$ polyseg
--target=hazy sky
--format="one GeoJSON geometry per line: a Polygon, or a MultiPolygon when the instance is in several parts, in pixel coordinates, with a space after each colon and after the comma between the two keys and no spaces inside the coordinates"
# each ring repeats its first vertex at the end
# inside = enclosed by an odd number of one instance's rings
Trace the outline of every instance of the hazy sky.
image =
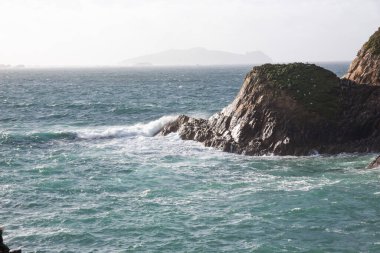
{"type": "Polygon", "coordinates": [[[183,49],[197,47],[240,53],[257,50],[263,51],[278,62],[299,61],[319,61],[352,60],[359,48],[380,25],[380,0],[0,0],[0,63],[36,65],[112,65],[128,58],[170,49],[183,49]]]}

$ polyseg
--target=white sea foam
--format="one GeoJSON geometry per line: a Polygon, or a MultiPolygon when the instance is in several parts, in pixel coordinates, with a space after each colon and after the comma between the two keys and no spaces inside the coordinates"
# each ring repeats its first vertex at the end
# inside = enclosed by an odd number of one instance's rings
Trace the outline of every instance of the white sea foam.
{"type": "Polygon", "coordinates": [[[171,115],[169,116],[164,116],[158,119],[144,124],[140,123],[134,125],[126,126],[114,126],[88,129],[78,130],[77,134],[78,138],[83,139],[93,139],[114,138],[118,138],[131,137],[142,136],[149,137],[153,136],[166,124],[176,119],[178,117],[171,115]]]}
{"type": "Polygon", "coordinates": [[[150,189],[146,189],[148,190],[143,190],[145,191],[141,192],[139,196],[141,197],[145,197],[149,194],[151,190],[150,189]]]}

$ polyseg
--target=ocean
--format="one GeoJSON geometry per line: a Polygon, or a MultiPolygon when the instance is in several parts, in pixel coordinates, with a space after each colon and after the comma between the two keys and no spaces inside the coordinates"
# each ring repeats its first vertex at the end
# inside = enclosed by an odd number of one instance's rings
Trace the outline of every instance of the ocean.
{"type": "MultiPolygon", "coordinates": [[[[175,134],[164,136],[153,136],[161,126],[180,114],[207,118],[229,104],[236,95],[250,66],[201,67],[136,68],[28,69],[1,69],[0,74],[0,223],[5,226],[4,241],[11,248],[21,247],[24,252],[248,252],[380,252],[380,170],[363,170],[377,154],[342,154],[335,156],[283,157],[273,156],[253,157],[224,153],[195,142],[182,140],[175,134]]],[[[321,65],[342,76],[348,68],[348,63],[327,63],[321,65]]]]}

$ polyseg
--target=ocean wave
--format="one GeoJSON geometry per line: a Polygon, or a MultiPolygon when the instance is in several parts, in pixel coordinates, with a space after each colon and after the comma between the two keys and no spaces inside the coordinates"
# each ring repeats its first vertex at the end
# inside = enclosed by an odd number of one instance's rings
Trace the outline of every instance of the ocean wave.
{"type": "Polygon", "coordinates": [[[134,125],[124,126],[107,126],[87,128],[82,128],[66,131],[38,132],[26,133],[22,134],[16,133],[10,133],[4,132],[0,133],[0,144],[16,144],[45,143],[57,140],[82,140],[105,139],[117,138],[136,137],[140,136],[147,137],[151,137],[158,133],[163,126],[167,123],[174,120],[178,116],[164,116],[156,120],[145,123],[138,123],[134,125]]]}
{"type": "Polygon", "coordinates": [[[77,133],[77,137],[80,139],[93,139],[116,138],[131,137],[140,136],[151,137],[158,133],[163,126],[168,123],[176,119],[178,117],[170,115],[171,116],[164,116],[156,120],[146,123],[139,123],[134,125],[128,126],[116,126],[96,128],[91,128],[79,130],[77,133]]]}

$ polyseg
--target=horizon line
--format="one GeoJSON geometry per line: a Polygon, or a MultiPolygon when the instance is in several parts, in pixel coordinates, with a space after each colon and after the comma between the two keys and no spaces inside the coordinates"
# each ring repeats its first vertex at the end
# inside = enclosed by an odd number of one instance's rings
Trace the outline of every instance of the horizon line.
{"type": "Polygon", "coordinates": [[[134,65],[112,64],[96,64],[92,65],[80,64],[54,65],[56,64],[46,65],[40,65],[14,64],[16,65],[8,64],[0,64],[0,70],[10,70],[10,69],[14,70],[19,69],[17,70],[26,69],[36,69],[59,68],[144,68],[167,67],[211,67],[226,66],[224,67],[231,66],[257,66],[265,64],[278,64],[301,63],[323,64],[334,63],[349,63],[353,60],[322,60],[320,61],[276,61],[269,63],[263,63],[241,64],[208,64],[204,65],[200,64],[178,65],[145,65],[147,66],[141,65],[134,65]]]}

